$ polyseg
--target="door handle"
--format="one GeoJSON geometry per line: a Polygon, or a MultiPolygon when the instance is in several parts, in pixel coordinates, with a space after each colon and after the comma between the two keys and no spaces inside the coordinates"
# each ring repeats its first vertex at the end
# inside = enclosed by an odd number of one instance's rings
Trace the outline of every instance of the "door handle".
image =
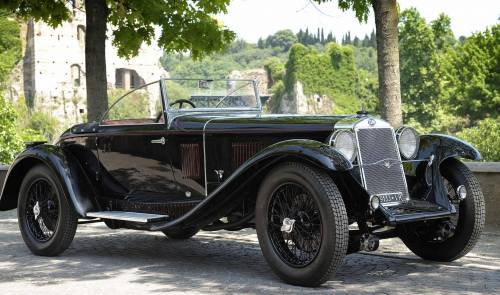
{"type": "Polygon", "coordinates": [[[159,144],[164,145],[166,144],[166,140],[165,137],[160,137],[162,138],[156,139],[151,140],[151,143],[154,144],[159,144]]]}

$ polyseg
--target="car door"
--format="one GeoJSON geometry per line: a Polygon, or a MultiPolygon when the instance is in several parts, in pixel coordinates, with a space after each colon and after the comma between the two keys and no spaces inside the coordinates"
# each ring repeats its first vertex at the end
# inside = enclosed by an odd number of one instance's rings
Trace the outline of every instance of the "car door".
{"type": "Polygon", "coordinates": [[[103,169],[102,173],[109,175],[126,189],[128,198],[137,198],[141,200],[153,198],[162,198],[169,197],[174,190],[175,185],[166,143],[167,133],[164,116],[164,104],[160,82],[155,82],[134,90],[115,102],[110,108],[99,124],[98,137],[98,157],[103,169]]]}

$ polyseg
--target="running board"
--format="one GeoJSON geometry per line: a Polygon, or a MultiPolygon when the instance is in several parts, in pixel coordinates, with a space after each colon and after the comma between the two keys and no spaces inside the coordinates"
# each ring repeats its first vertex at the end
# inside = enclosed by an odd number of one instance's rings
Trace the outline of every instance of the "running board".
{"type": "Polygon", "coordinates": [[[126,221],[140,223],[149,223],[168,220],[169,216],[167,215],[151,214],[135,212],[113,211],[101,211],[97,212],[88,212],[85,217],[99,218],[104,219],[126,221]]]}

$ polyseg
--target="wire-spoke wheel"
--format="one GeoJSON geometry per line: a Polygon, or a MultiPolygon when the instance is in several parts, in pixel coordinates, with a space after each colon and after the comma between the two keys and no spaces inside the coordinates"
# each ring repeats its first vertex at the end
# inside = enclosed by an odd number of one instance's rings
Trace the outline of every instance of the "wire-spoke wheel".
{"type": "Polygon", "coordinates": [[[444,179],[444,184],[450,201],[456,209],[457,213],[448,220],[422,223],[422,222],[407,224],[399,227],[399,232],[400,238],[411,251],[424,259],[438,261],[453,261],[467,254],[474,246],[477,242],[480,236],[484,225],[485,217],[485,209],[484,198],[478,181],[469,169],[462,163],[455,159],[449,159],[442,164],[441,169],[441,173],[444,179]],[[462,201],[459,195],[461,189],[464,194],[462,201]]]}
{"type": "Polygon", "coordinates": [[[59,181],[48,167],[41,165],[37,165],[30,170],[26,175],[21,185],[18,201],[18,217],[20,229],[23,239],[30,250],[36,255],[49,256],[54,256],[59,254],[67,248],[73,239],[76,230],[78,218],[71,205],[66,197],[59,181]]]}
{"type": "Polygon", "coordinates": [[[321,221],[321,217],[318,206],[308,191],[300,185],[295,183],[285,183],[277,188],[271,197],[269,214],[268,215],[268,231],[269,237],[282,260],[294,267],[302,267],[311,263],[316,257],[320,249],[322,237],[321,221]]]}
{"type": "Polygon", "coordinates": [[[28,193],[25,211],[25,219],[29,232],[36,241],[41,242],[46,242],[53,237],[58,221],[58,210],[59,204],[53,187],[45,178],[38,178],[28,188],[27,195],[28,193]]]}
{"type": "Polygon", "coordinates": [[[331,177],[322,171],[304,164],[293,162],[282,164],[271,171],[264,180],[259,191],[256,207],[256,227],[260,245],[265,258],[275,273],[286,282],[297,285],[306,286],[318,286],[330,278],[341,264],[346,254],[348,239],[348,226],[346,209],[341,196],[331,177]]]}

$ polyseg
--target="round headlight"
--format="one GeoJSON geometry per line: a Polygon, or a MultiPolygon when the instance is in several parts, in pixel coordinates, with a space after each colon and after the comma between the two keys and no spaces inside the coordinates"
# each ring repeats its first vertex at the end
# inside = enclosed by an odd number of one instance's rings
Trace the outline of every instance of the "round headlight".
{"type": "Polygon", "coordinates": [[[347,130],[338,130],[332,134],[329,140],[329,144],[340,152],[350,161],[354,161],[356,154],[356,148],[355,139],[353,133],[347,130]]]}
{"type": "Polygon", "coordinates": [[[413,159],[417,155],[419,142],[419,138],[418,134],[414,128],[403,126],[397,130],[396,134],[400,152],[404,159],[413,159]]]}

